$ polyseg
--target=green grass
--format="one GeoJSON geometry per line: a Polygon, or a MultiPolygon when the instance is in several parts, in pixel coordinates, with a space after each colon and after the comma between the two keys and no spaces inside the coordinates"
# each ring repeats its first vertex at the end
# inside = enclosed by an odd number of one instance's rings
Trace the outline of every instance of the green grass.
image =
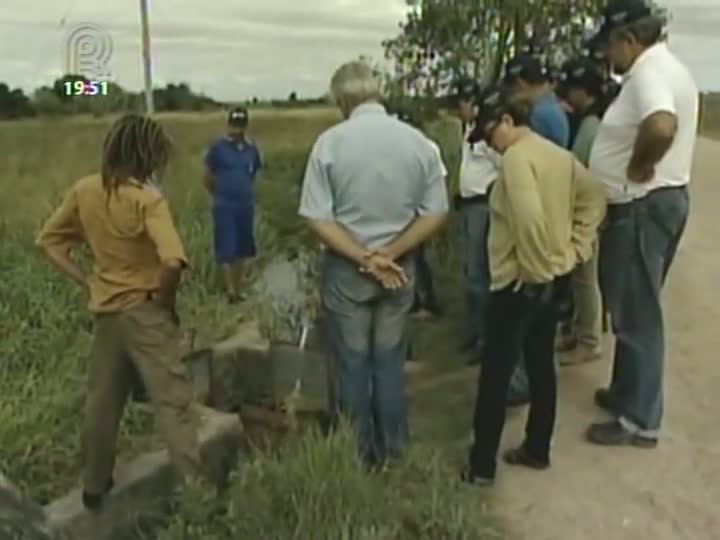
{"type": "MultiPolygon", "coordinates": [[[[80,469],[79,443],[92,323],[83,293],[52,271],[33,249],[33,237],[72,181],[97,169],[100,143],[111,119],[76,118],[3,123],[0,140],[0,300],[0,466],[25,493],[43,504],[76,485],[80,469]]],[[[458,452],[468,426],[438,415],[430,403],[443,397],[417,399],[417,445],[406,463],[384,476],[367,476],[355,466],[348,436],[304,438],[275,453],[257,455],[250,467],[241,469],[226,497],[205,509],[202,494],[186,495],[185,502],[206,512],[197,526],[206,531],[188,538],[409,539],[456,539],[495,538],[486,530],[490,522],[482,502],[462,495],[455,481],[458,452]],[[451,459],[440,454],[447,442],[451,459]],[[223,519],[209,518],[219,512],[223,519]]],[[[184,325],[195,330],[199,346],[231,335],[237,324],[237,312],[219,299],[216,289],[216,272],[211,260],[209,201],[201,186],[202,159],[205,148],[223,130],[224,116],[220,114],[160,116],[176,142],[175,156],[163,182],[192,263],[192,272],[182,290],[179,307],[184,325]]],[[[252,134],[262,149],[266,167],[260,182],[259,268],[275,254],[313,244],[296,213],[298,188],[310,146],[318,133],[338,120],[336,111],[322,109],[293,111],[257,111],[252,120],[252,134]]],[[[123,421],[119,452],[127,458],[160,443],[153,434],[152,417],[131,405],[123,421]]],[[[450,359],[451,325],[447,322],[421,333],[421,341],[436,336],[423,347],[432,373],[459,368],[462,360],[450,359]]],[[[453,223],[433,245],[433,257],[442,263],[448,285],[457,271],[456,228],[453,223]]],[[[440,121],[428,130],[440,144],[452,171],[457,170],[457,124],[440,121]]],[[[186,538],[176,534],[198,520],[179,519],[169,525],[162,538],[186,538]]]]}

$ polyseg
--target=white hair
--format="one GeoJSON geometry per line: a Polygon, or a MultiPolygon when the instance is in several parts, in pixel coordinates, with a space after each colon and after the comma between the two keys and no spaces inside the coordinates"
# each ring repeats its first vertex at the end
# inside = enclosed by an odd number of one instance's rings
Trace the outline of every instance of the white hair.
{"type": "Polygon", "coordinates": [[[330,95],[337,104],[343,103],[351,105],[357,105],[367,101],[376,100],[380,100],[382,97],[381,89],[379,81],[372,71],[371,67],[361,61],[354,61],[345,64],[338,68],[331,80],[330,85],[330,95]]]}

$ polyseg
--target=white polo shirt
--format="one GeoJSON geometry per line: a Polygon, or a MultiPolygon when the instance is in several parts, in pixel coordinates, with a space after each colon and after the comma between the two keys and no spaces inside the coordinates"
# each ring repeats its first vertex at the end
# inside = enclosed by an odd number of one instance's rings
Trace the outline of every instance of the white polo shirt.
{"type": "Polygon", "coordinates": [[[466,141],[474,126],[468,126],[463,138],[462,151],[462,158],[460,170],[460,197],[467,198],[486,194],[489,186],[497,177],[500,165],[500,156],[483,141],[471,145],[466,141]]]}
{"type": "Polygon", "coordinates": [[[688,69],[670,52],[665,43],[659,43],[647,49],[636,61],[624,79],[621,92],[605,113],[590,155],[589,168],[604,183],[609,204],[620,204],[644,197],[648,192],[661,187],[681,186],[689,183],[698,125],[699,100],[697,87],[688,69]],[[656,167],[656,176],[649,182],[643,185],[627,180],[627,171],[641,122],[650,115],[661,111],[667,111],[676,115],[678,124],[676,135],[668,152],[656,167]]]}

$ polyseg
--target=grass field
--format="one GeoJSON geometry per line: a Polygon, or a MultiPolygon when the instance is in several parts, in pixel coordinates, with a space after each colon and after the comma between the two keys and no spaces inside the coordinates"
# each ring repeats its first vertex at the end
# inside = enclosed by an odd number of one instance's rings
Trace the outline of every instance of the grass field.
{"type": "MultiPolygon", "coordinates": [[[[72,181],[98,168],[100,143],[111,119],[76,118],[5,123],[0,133],[0,308],[0,466],[26,493],[43,504],[77,484],[79,471],[79,440],[92,319],[86,311],[84,293],[54,273],[37,255],[33,247],[34,235],[72,181]]],[[[259,538],[265,527],[275,527],[277,539],[455,539],[494,538],[485,506],[458,493],[454,465],[439,460],[430,443],[450,428],[434,404],[444,396],[432,395],[422,406],[427,446],[422,444],[405,465],[385,477],[360,474],[350,459],[352,444],[344,435],[328,440],[311,437],[297,442],[279,454],[259,456],[254,464],[239,474],[220,511],[200,494],[190,494],[184,501],[192,516],[181,513],[162,535],[164,539],[184,538],[190,522],[195,529],[189,538],[259,538]],[[325,465],[331,464],[331,477],[326,476],[325,465]]],[[[183,322],[196,330],[198,343],[205,344],[225,337],[233,331],[237,313],[217,296],[215,270],[211,260],[209,202],[201,184],[203,150],[223,130],[224,114],[160,116],[176,142],[175,154],[163,183],[191,259],[192,271],[181,292],[180,311],[183,322]]],[[[259,268],[277,253],[312,244],[296,215],[298,189],[308,151],[318,133],[340,119],[333,109],[292,111],[257,111],[252,118],[252,136],[262,148],[266,167],[260,180],[259,268]]],[[[152,417],[131,405],[122,425],[120,454],[127,457],[160,443],[152,436],[152,417]]],[[[435,257],[442,260],[442,279],[458,274],[453,225],[435,243],[435,257]]],[[[446,121],[433,126],[430,133],[440,144],[453,171],[459,159],[451,135],[455,127],[446,121]]],[[[464,423],[453,432],[456,438],[467,429],[464,423]]]]}

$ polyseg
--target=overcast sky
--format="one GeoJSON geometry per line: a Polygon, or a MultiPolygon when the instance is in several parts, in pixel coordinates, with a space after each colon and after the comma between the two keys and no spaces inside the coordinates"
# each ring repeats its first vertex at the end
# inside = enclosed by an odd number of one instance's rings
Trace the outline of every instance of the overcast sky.
{"type": "MultiPolygon", "coordinates": [[[[317,96],[325,92],[330,74],[340,63],[363,54],[381,59],[380,40],[396,34],[405,10],[405,0],[151,0],[151,17],[153,69],[156,84],[185,81],[194,88],[219,99],[236,100],[252,97],[286,97],[293,89],[301,96],[317,96]]],[[[142,79],[138,0],[0,0],[0,80],[29,91],[52,80],[64,71],[63,44],[70,28],[82,22],[96,23],[109,31],[113,42],[113,52],[109,66],[115,81],[128,88],[140,89],[142,79]]],[[[720,0],[664,0],[664,4],[672,9],[674,18],[671,33],[671,46],[691,68],[702,90],[720,90],[720,62],[716,59],[720,48],[720,0]]]]}

